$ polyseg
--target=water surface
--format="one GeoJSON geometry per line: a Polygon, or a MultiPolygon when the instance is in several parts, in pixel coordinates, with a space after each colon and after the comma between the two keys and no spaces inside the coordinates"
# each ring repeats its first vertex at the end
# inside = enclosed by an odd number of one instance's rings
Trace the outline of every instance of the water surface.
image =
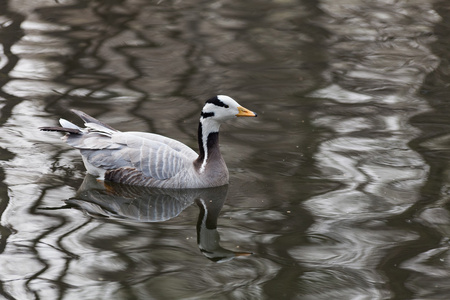
{"type": "Polygon", "coordinates": [[[448,297],[449,264],[450,126],[448,98],[450,13],[445,1],[318,1],[295,0],[281,1],[82,1],[7,1],[0,3],[0,296],[6,299],[444,299],[448,297]],[[196,136],[199,113],[205,100],[216,94],[227,94],[259,115],[256,119],[237,120],[221,126],[221,149],[230,171],[230,185],[212,195],[200,191],[163,195],[150,191],[88,185],[79,153],[61,142],[59,134],[39,132],[37,127],[55,125],[60,116],[78,122],[68,109],[75,108],[86,112],[120,130],[148,131],[176,138],[197,150],[196,136]]]}

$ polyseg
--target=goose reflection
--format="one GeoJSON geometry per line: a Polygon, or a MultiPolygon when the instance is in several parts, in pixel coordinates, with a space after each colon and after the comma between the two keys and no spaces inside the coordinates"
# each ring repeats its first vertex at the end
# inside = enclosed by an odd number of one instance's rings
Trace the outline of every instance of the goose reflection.
{"type": "Polygon", "coordinates": [[[220,236],[217,230],[217,220],[226,198],[228,190],[228,185],[218,187],[202,189],[161,189],[127,185],[110,182],[99,181],[93,176],[87,174],[75,197],[65,200],[68,205],[83,211],[93,217],[99,217],[126,220],[137,222],[163,222],[178,216],[182,211],[195,202],[200,210],[197,225],[197,240],[200,251],[207,258],[215,262],[223,262],[228,261],[238,256],[250,256],[251,252],[237,252],[226,249],[220,246],[220,236]]]}

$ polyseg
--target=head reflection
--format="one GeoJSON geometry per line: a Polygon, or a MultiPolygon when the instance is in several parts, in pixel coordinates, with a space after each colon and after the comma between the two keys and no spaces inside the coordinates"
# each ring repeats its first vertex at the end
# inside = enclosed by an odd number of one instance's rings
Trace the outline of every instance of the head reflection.
{"type": "Polygon", "coordinates": [[[197,225],[197,240],[200,251],[207,258],[215,262],[223,262],[228,261],[238,256],[248,256],[252,254],[248,252],[237,252],[226,249],[220,246],[220,236],[217,230],[217,220],[226,198],[229,186],[225,186],[203,189],[162,189],[134,186],[100,181],[88,174],[77,192],[76,196],[66,201],[69,206],[79,209],[91,216],[97,218],[107,218],[127,220],[137,222],[164,222],[177,216],[187,207],[196,202],[200,210],[197,225]]]}

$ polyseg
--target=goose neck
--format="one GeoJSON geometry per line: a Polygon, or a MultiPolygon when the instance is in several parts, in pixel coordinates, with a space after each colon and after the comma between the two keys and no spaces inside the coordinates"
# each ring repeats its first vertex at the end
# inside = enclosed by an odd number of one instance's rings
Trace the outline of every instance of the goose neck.
{"type": "Polygon", "coordinates": [[[196,161],[196,164],[198,168],[200,173],[204,172],[206,165],[210,160],[221,156],[219,146],[219,129],[220,125],[216,122],[205,119],[201,119],[199,124],[198,133],[199,152],[199,156],[196,161]]]}

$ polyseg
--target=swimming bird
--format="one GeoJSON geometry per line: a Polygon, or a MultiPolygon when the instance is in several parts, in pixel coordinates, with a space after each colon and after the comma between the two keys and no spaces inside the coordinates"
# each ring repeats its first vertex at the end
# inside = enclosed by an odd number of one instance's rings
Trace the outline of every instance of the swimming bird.
{"type": "Polygon", "coordinates": [[[228,170],[219,148],[219,128],[222,123],[236,117],[256,117],[257,114],[243,107],[230,97],[223,95],[218,95],[206,101],[201,113],[198,131],[199,154],[187,146],[176,140],[158,134],[141,132],[121,132],[78,110],[71,110],[85,122],[85,128],[80,127],[64,119],[60,119],[61,127],[39,127],[44,131],[54,131],[66,133],[63,139],[69,145],[80,150],[83,161],[88,173],[98,177],[98,179],[127,184],[151,187],[170,188],[202,188],[218,186],[228,184],[229,178],[228,170]]]}

